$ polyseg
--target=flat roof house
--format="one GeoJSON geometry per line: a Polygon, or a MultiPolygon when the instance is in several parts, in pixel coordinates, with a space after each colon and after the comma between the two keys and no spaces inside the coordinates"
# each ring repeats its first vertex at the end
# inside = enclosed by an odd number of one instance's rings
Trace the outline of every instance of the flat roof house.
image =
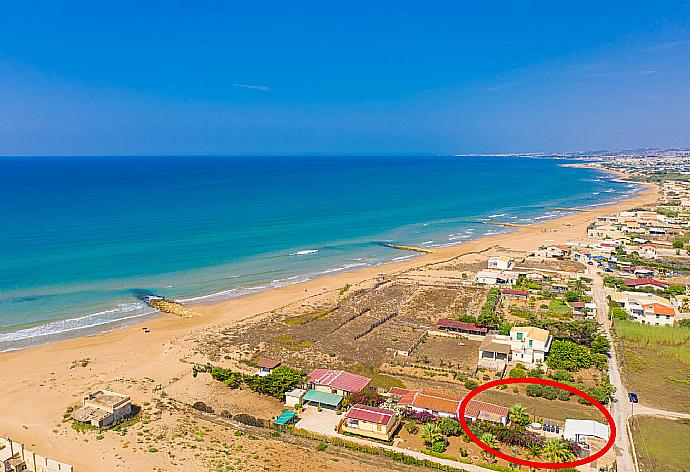
{"type": "Polygon", "coordinates": [[[356,404],[348,410],[341,426],[341,431],[362,436],[386,441],[390,440],[396,429],[399,423],[398,418],[395,412],[391,410],[369,406],[361,404],[356,404]]]}
{"type": "Polygon", "coordinates": [[[477,273],[476,278],[476,282],[480,284],[491,285],[514,285],[517,283],[518,275],[516,272],[490,269],[488,270],[482,270],[477,273]]]}
{"type": "Polygon", "coordinates": [[[488,269],[507,270],[512,270],[514,266],[514,260],[511,258],[503,256],[493,256],[488,261],[488,269]]]}
{"type": "Polygon", "coordinates": [[[103,427],[111,425],[132,414],[132,407],[130,397],[126,395],[106,390],[98,390],[83,398],[83,406],[72,413],[72,418],[76,421],[84,423],[89,423],[96,427],[103,427]]]}

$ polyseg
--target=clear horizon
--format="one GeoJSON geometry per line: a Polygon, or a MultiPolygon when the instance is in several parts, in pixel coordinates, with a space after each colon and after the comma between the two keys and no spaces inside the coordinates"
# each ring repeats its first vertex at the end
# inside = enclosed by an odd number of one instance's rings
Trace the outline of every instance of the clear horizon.
{"type": "Polygon", "coordinates": [[[688,2],[628,2],[623,6],[581,1],[575,8],[548,1],[491,2],[473,5],[441,2],[423,6],[414,2],[356,2],[324,4],[308,1],[288,6],[280,2],[234,5],[203,1],[192,8],[178,1],[161,6],[126,2],[109,5],[39,3],[7,5],[0,26],[0,155],[413,155],[488,154],[689,147],[690,120],[683,119],[690,104],[690,8],[688,2]]]}

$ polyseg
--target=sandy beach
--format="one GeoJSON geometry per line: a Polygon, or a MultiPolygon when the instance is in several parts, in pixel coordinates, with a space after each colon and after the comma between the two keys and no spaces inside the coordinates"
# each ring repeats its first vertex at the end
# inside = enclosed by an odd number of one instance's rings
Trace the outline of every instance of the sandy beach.
{"type": "Polygon", "coordinates": [[[588,225],[599,216],[650,204],[657,198],[657,188],[651,185],[634,197],[626,201],[519,228],[510,233],[488,237],[454,246],[437,249],[409,260],[348,272],[338,273],[298,284],[286,286],[213,304],[193,307],[202,316],[190,319],[165,316],[126,328],[93,336],[67,340],[19,351],[0,353],[0,435],[25,443],[41,453],[74,465],[77,471],[93,471],[115,470],[113,463],[126,464],[119,470],[151,470],[152,464],[145,454],[130,452],[107,440],[94,447],[74,439],[73,434],[55,432],[66,408],[75,403],[90,390],[107,385],[127,391],[135,402],[145,402],[152,399],[155,385],[169,385],[190,372],[189,365],[179,361],[192,355],[195,335],[218,325],[235,323],[303,299],[375,278],[381,273],[397,273],[497,247],[523,251],[534,249],[543,244],[556,244],[583,239],[588,225]],[[78,364],[80,360],[87,360],[84,367],[78,364]],[[149,334],[141,330],[144,326],[150,329],[149,334]]]}

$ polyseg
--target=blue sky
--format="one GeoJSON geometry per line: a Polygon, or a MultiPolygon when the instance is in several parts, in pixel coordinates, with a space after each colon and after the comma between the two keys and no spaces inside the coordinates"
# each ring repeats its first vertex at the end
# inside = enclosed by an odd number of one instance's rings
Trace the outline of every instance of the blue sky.
{"type": "Polygon", "coordinates": [[[207,2],[5,2],[0,23],[0,154],[293,154],[519,152],[690,145],[690,4],[686,1],[569,2],[555,1],[339,1],[207,2]]]}

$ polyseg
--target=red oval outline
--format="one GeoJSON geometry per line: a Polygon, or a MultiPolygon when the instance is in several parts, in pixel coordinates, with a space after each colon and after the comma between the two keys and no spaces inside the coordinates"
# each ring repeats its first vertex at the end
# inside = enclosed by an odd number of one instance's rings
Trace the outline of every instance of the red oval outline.
{"type": "Polygon", "coordinates": [[[484,450],[496,456],[509,462],[532,467],[556,469],[574,467],[587,464],[603,456],[614,445],[616,437],[616,426],[613,418],[606,408],[595,399],[584,392],[571,386],[547,379],[531,378],[508,378],[495,380],[482,385],[471,391],[461,402],[458,414],[462,428],[472,441],[484,450]],[[604,416],[609,424],[610,432],[609,439],[605,446],[598,452],[586,458],[570,462],[559,463],[537,462],[511,456],[491,448],[479,440],[469,429],[464,414],[470,400],[478,394],[498,385],[519,384],[517,383],[538,384],[552,386],[568,391],[581,397],[594,405],[604,416]]]}

